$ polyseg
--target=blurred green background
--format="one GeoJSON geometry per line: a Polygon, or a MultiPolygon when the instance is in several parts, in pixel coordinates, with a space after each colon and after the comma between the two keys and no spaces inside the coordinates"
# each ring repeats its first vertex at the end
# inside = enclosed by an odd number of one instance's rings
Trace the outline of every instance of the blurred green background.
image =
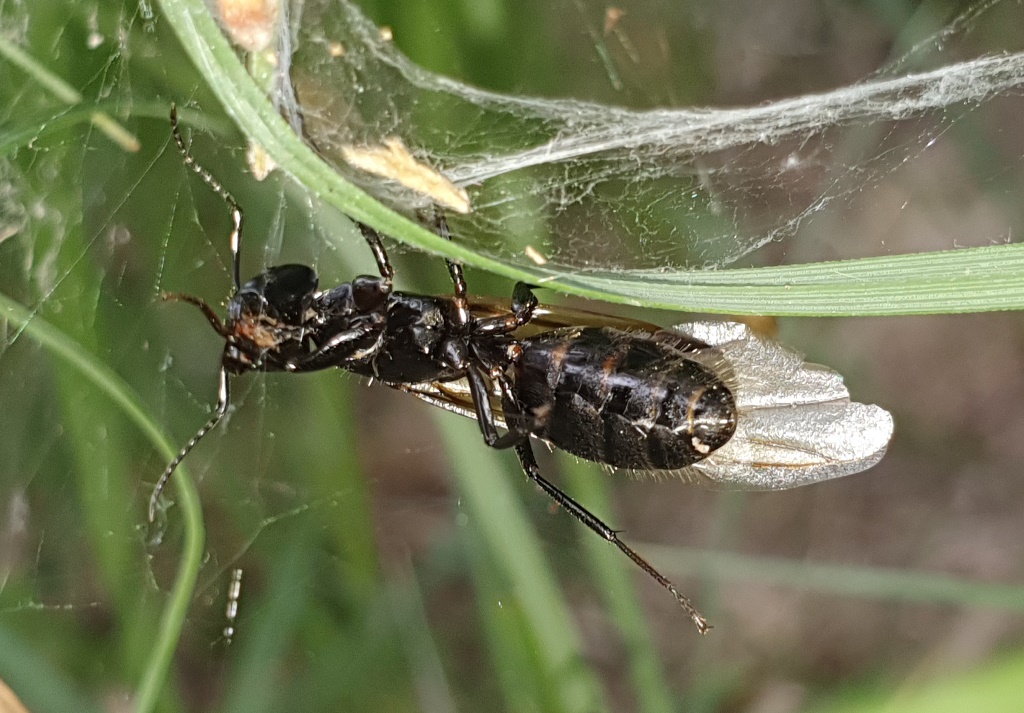
{"type": "MultiPolygon", "coordinates": [[[[489,452],[473,424],[343,374],[246,377],[236,383],[231,417],[188,458],[201,493],[206,536],[196,585],[159,711],[864,711],[1021,710],[1024,706],[1024,438],[1024,333],[1018,313],[946,317],[783,321],[784,339],[845,375],[855,398],[891,409],[898,431],[887,459],[868,473],[792,492],[754,495],[697,491],[672,482],[635,481],[562,458],[544,459],[545,472],[610,522],[692,596],[716,628],[701,639],[665,593],[527,485],[511,454],[489,452]],[[231,571],[242,569],[240,609],[230,644],[223,635],[231,571]]],[[[221,306],[230,286],[225,208],[185,167],[170,141],[167,108],[177,101],[197,155],[247,209],[246,273],[270,261],[314,263],[328,285],[373,267],[367,251],[347,221],[277,174],[259,184],[247,174],[244,144],[154,4],[139,2],[7,2],[0,4],[0,35],[82,96],[58,96],[10,57],[0,58],[0,314],[5,326],[0,358],[0,674],[34,711],[129,710],[153,654],[185,538],[178,494],[151,527],[144,514],[151,487],[168,460],[110,394],[136,394],[142,409],[176,448],[194,433],[215,401],[218,340],[193,308],[160,302],[160,291],[188,291],[221,306]],[[89,120],[104,111],[138,140],[138,152],[126,151],[89,120]],[[28,329],[12,303],[28,310],[28,329]]],[[[609,7],[589,0],[393,0],[360,5],[420,66],[495,91],[582,99],[632,107],[748,104],[837,87],[862,79],[966,11],[958,3],[620,3],[618,24],[606,31],[609,7]]],[[[830,231],[770,245],[756,257],[764,263],[957,247],[1001,241],[1022,227],[1020,96],[1007,96],[949,130],[946,141],[876,187],[870,200],[833,216],[830,231]]],[[[1006,1],[979,21],[963,50],[973,55],[1019,49],[1020,6],[1006,1]]],[[[416,290],[447,290],[441,261],[395,248],[400,285],[416,290]]],[[[472,291],[504,296],[509,283],[472,271],[472,291]]]]}

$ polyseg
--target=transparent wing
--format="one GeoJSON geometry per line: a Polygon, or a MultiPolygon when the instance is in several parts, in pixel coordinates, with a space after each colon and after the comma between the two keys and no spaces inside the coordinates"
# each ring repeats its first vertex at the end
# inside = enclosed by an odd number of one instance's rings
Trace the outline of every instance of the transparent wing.
{"type": "MultiPolygon", "coordinates": [[[[716,489],[775,490],[791,488],[860,472],[877,463],[884,454],[893,431],[892,415],[878,406],[851,402],[841,375],[824,366],[805,363],[801,355],[773,340],[759,335],[744,324],[729,322],[693,322],[674,327],[671,331],[710,345],[706,351],[687,354],[715,367],[733,391],[738,409],[737,431],[727,443],[705,459],[683,470],[634,474],[639,475],[670,476],[716,489]]],[[[465,379],[457,381],[391,385],[437,407],[475,419],[473,404],[465,379]]],[[[492,405],[499,427],[505,427],[499,399],[495,393],[492,405]]],[[[663,331],[658,338],[666,340],[670,336],[663,331]]],[[[560,316],[551,322],[561,324],[560,316]]]]}
{"type": "MultiPolygon", "coordinates": [[[[393,388],[412,395],[432,405],[443,409],[476,420],[476,413],[466,378],[453,381],[445,382],[427,382],[415,384],[386,384],[393,388]]],[[[494,413],[496,425],[501,428],[506,428],[500,401],[500,395],[496,388],[492,394],[492,409],[494,413]]]]}
{"type": "Polygon", "coordinates": [[[683,474],[684,479],[708,480],[713,487],[761,490],[784,489],[852,474],[869,468],[882,458],[893,433],[892,415],[878,406],[851,402],[841,375],[825,367],[804,362],[801,356],[773,340],[759,336],[743,324],[724,322],[693,322],[672,328],[716,347],[732,369],[731,380],[739,414],[736,434],[729,442],[683,474]]]}
{"type": "MultiPolygon", "coordinates": [[[[634,319],[615,316],[579,308],[556,305],[540,305],[536,308],[532,321],[515,332],[517,337],[526,338],[540,333],[568,327],[609,327],[624,331],[654,333],[661,331],[662,327],[634,319]]],[[[386,384],[393,388],[412,395],[432,405],[476,420],[476,415],[466,379],[447,382],[428,382],[416,384],[386,384]]],[[[487,296],[471,295],[469,299],[472,312],[479,319],[510,313],[510,299],[487,296]]],[[[498,427],[505,428],[500,393],[495,386],[492,393],[492,407],[498,427]]]]}
{"type": "MultiPolygon", "coordinates": [[[[531,322],[516,332],[516,337],[525,338],[539,333],[566,327],[609,327],[621,330],[654,333],[662,329],[653,324],[628,318],[614,316],[578,308],[553,305],[538,305],[531,322]]],[[[476,414],[466,379],[447,382],[428,382],[416,384],[386,384],[393,388],[412,395],[434,406],[476,420],[476,414]]],[[[475,317],[483,318],[510,313],[510,299],[487,296],[471,295],[470,306],[475,317]]],[[[506,428],[499,392],[495,386],[492,395],[492,407],[498,427],[506,428]]]]}
{"type": "MultiPolygon", "coordinates": [[[[516,332],[518,337],[527,337],[539,333],[566,327],[609,327],[624,331],[653,333],[664,329],[654,324],[626,317],[621,317],[575,307],[541,304],[536,308],[532,321],[516,332]]],[[[471,295],[469,299],[472,311],[478,318],[510,313],[510,300],[488,296],[471,295]]]]}

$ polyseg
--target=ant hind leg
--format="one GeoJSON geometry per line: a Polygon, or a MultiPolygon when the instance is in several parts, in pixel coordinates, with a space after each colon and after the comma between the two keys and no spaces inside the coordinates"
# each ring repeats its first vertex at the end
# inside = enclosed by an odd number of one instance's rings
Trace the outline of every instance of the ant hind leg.
{"type": "Polygon", "coordinates": [[[701,634],[706,634],[711,627],[703,616],[698,612],[689,599],[682,594],[669,579],[664,576],[634,550],[620,539],[617,532],[559,488],[543,477],[529,441],[514,446],[525,474],[562,508],[566,510],[581,523],[614,545],[646,573],[671,593],[685,613],[689,616],[701,634]]]}

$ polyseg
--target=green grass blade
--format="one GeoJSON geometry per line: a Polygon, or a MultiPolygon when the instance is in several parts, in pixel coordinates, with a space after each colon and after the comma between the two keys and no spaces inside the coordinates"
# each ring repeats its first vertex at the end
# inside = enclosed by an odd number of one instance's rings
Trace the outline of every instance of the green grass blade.
{"type": "Polygon", "coordinates": [[[774,267],[672,273],[638,272],[583,274],[566,278],[583,289],[594,289],[597,295],[616,294],[616,301],[669,309],[678,307],[683,294],[695,310],[713,312],[810,316],[898,315],[975,312],[1024,308],[1024,245],[1003,245],[978,248],[774,267]]]}
{"type": "Polygon", "coordinates": [[[734,553],[669,547],[637,542],[636,547],[664,565],[664,569],[678,575],[699,573],[712,579],[750,581],[857,597],[889,599],[1024,611],[1024,585],[994,584],[965,580],[942,574],[878,568],[835,565],[775,558],[746,556],[734,553]]]}
{"type": "Polygon", "coordinates": [[[934,671],[934,678],[912,680],[894,691],[887,684],[882,691],[866,691],[859,687],[833,697],[826,702],[809,706],[805,709],[806,713],[938,713],[960,713],[964,711],[983,710],[987,713],[1019,713],[1022,705],[1022,682],[1024,678],[1024,651],[998,659],[979,669],[958,675],[934,671]]]}
{"type": "Polygon", "coordinates": [[[268,579],[272,583],[263,602],[249,602],[257,612],[248,619],[253,623],[245,631],[244,643],[236,657],[236,665],[229,688],[231,694],[222,709],[228,713],[259,713],[263,711],[283,710],[284,703],[279,696],[281,692],[275,675],[296,633],[296,624],[301,619],[310,594],[309,582],[312,569],[312,555],[311,538],[306,526],[309,520],[301,520],[298,527],[288,534],[268,579]]]}
{"type": "MultiPolygon", "coordinates": [[[[647,713],[668,713],[675,710],[672,693],[665,678],[660,656],[653,643],[644,612],[636,595],[635,576],[645,576],[612,545],[590,531],[581,532],[582,542],[594,580],[594,588],[599,591],[623,639],[626,649],[626,665],[632,682],[638,710],[647,713]]],[[[575,499],[614,527],[609,483],[603,471],[572,456],[563,453],[559,463],[567,477],[568,489],[575,499]]],[[[681,635],[690,635],[699,639],[687,616],[680,611],[677,623],[681,635]]]]}
{"type": "MultiPolygon", "coordinates": [[[[176,488],[184,522],[184,540],[182,557],[171,593],[155,635],[152,649],[136,693],[135,710],[144,713],[152,710],[164,685],[192,597],[202,560],[205,536],[199,497],[188,471],[179,468],[173,480],[176,488]]],[[[5,295],[0,294],[0,314],[107,395],[150,440],[161,454],[169,461],[178,452],[151,419],[128,385],[71,339],[5,295]]]]}
{"type": "Polygon", "coordinates": [[[916,255],[902,255],[780,268],[660,273],[633,271],[581,273],[577,270],[546,269],[499,260],[456,243],[448,242],[392,211],[340,177],[295,135],[250,77],[201,0],[161,0],[162,9],[188,53],[235,122],[252,141],[264,147],[275,162],[307,188],[338,209],[403,242],[509,278],[542,285],[586,297],[639,306],[730,313],[797,315],[890,315],[1024,309],[1024,248],[1013,244],[916,255]]]}
{"type": "Polygon", "coordinates": [[[67,104],[77,104],[82,101],[83,97],[77,90],[36,60],[32,56],[4,37],[0,37],[0,55],[32,77],[40,86],[48,91],[59,100],[67,104]]]}
{"type": "Polygon", "coordinates": [[[46,659],[38,655],[31,645],[13,634],[4,627],[0,627],[0,679],[7,683],[29,709],[35,713],[62,713],[67,710],[82,713],[98,713],[101,709],[77,690],[62,672],[51,667],[46,659]]]}
{"type": "Polygon", "coordinates": [[[496,452],[481,445],[479,430],[475,422],[438,412],[435,419],[453,467],[463,504],[481,534],[493,562],[503,569],[527,621],[544,669],[552,677],[548,684],[557,690],[561,710],[585,712],[604,709],[601,690],[594,675],[584,662],[580,641],[572,617],[541,551],[535,532],[526,517],[496,452]]]}
{"type": "MultiPolygon", "coordinates": [[[[65,104],[76,105],[82,102],[83,96],[70,85],[22,49],[0,35],[0,55],[21,69],[38,83],[65,104]]],[[[88,112],[93,124],[125,151],[136,152],[140,149],[139,140],[125,128],[104,112],[93,109],[88,112]]]]}

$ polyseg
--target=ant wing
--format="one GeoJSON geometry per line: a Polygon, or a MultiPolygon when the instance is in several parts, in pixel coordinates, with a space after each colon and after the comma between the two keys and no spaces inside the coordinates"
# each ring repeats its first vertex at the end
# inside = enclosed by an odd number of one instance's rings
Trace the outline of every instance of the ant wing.
{"type": "MultiPolygon", "coordinates": [[[[530,323],[516,331],[516,337],[525,338],[539,333],[567,327],[608,327],[629,332],[641,332],[654,333],[662,330],[662,327],[638,320],[567,306],[540,304],[535,310],[530,323]]],[[[483,318],[507,314],[511,313],[509,301],[486,296],[471,296],[469,300],[471,310],[475,316],[483,318]]]]}
{"type": "MultiPolygon", "coordinates": [[[[567,327],[609,327],[625,331],[653,333],[663,331],[661,327],[641,321],[582,309],[561,306],[539,305],[535,310],[531,322],[518,330],[515,335],[521,339],[544,332],[567,327]]],[[[466,379],[459,379],[454,381],[405,384],[400,383],[386,385],[412,395],[434,406],[476,420],[476,413],[466,379]]],[[[487,318],[511,313],[510,300],[476,295],[469,298],[470,309],[476,318],[487,318]]],[[[498,427],[505,428],[500,393],[495,385],[492,395],[491,407],[498,427]]]]}
{"type": "Polygon", "coordinates": [[[802,356],[773,340],[760,336],[744,324],[725,322],[694,322],[672,328],[715,347],[730,370],[726,380],[735,395],[738,414],[735,436],[708,457],[678,473],[684,480],[695,480],[715,488],[754,490],[774,490],[790,488],[860,472],[877,463],[883,456],[893,432],[892,415],[878,406],[851,402],[841,375],[826,367],[804,362],[802,356]]]}
{"type": "MultiPolygon", "coordinates": [[[[674,327],[671,332],[630,320],[618,320],[614,326],[620,329],[626,321],[634,331],[658,332],[660,340],[667,341],[675,331],[684,345],[703,341],[709,348],[686,354],[714,369],[734,393],[738,414],[736,433],[726,444],[701,461],[678,471],[635,472],[636,475],[661,476],[668,475],[716,489],[775,490],[790,488],[864,471],[879,461],[884,454],[893,431],[892,415],[878,406],[851,402],[841,375],[824,366],[805,363],[801,355],[737,322],[694,322],[674,327]]],[[[389,385],[440,408],[473,419],[477,418],[466,380],[389,385]]],[[[541,331],[568,324],[578,326],[581,311],[556,309],[546,313],[541,331]]],[[[474,300],[474,313],[493,316],[508,310],[494,302],[492,306],[474,300]]],[[[505,427],[499,396],[493,393],[492,406],[498,427],[505,427]]],[[[594,318],[594,326],[608,326],[606,314],[586,313],[594,318]]]]}
{"type": "MultiPolygon", "coordinates": [[[[398,390],[412,395],[434,406],[476,420],[476,412],[466,378],[452,381],[442,382],[435,381],[409,384],[387,384],[398,390]]],[[[492,409],[494,413],[496,425],[501,428],[506,428],[500,401],[500,395],[496,390],[492,397],[492,409]]]]}

